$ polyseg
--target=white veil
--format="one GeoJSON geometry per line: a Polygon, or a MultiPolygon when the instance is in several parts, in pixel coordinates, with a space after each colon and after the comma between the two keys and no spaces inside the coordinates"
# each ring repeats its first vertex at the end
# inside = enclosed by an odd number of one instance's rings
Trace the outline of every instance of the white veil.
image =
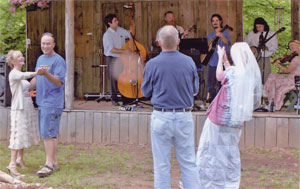
{"type": "Polygon", "coordinates": [[[253,110],[257,108],[261,104],[262,86],[260,71],[256,60],[254,55],[250,49],[249,45],[244,42],[239,42],[234,44],[231,48],[230,54],[234,64],[233,69],[234,69],[235,79],[233,82],[232,92],[231,111],[231,116],[232,114],[231,121],[234,123],[238,123],[246,121],[252,119],[253,110]]]}

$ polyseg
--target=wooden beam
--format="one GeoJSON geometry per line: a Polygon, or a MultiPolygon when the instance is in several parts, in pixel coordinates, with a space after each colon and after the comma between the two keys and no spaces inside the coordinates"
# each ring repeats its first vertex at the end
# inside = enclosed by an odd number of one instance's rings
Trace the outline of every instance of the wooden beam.
{"type": "Polygon", "coordinates": [[[74,32],[74,0],[66,0],[65,3],[65,27],[66,25],[65,31],[65,35],[66,37],[65,42],[66,62],[67,66],[67,70],[65,82],[65,109],[71,110],[73,108],[74,94],[74,71],[75,53],[74,32]]]}
{"type": "Polygon", "coordinates": [[[300,0],[291,0],[291,23],[292,31],[291,36],[292,40],[299,40],[300,38],[299,30],[300,24],[299,25],[300,19],[299,13],[300,5],[300,0]]]}

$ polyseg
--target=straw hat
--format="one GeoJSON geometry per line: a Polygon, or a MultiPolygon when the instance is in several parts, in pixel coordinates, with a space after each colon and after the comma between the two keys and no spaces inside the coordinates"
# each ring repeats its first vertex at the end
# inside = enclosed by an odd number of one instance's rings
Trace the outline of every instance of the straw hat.
{"type": "Polygon", "coordinates": [[[289,48],[290,46],[291,45],[296,46],[300,51],[300,41],[298,40],[292,40],[294,41],[290,41],[288,44],[289,48]]]}

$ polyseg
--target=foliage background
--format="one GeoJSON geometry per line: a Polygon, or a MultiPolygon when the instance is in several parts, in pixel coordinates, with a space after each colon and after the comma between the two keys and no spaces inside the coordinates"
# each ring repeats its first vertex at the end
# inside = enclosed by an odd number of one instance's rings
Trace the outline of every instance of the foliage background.
{"type": "MultiPolygon", "coordinates": [[[[287,45],[291,38],[291,0],[244,0],[243,7],[243,13],[244,35],[244,39],[250,31],[253,30],[253,25],[255,18],[259,17],[263,17],[267,22],[271,30],[276,31],[278,30],[277,25],[275,26],[274,20],[275,8],[280,7],[285,9],[281,11],[282,19],[282,23],[280,23],[280,27],[284,27],[286,28],[284,32],[277,34],[278,44],[278,49],[273,55],[271,59],[279,58],[288,52],[287,49],[287,45]]],[[[275,66],[272,67],[272,72],[275,72],[279,70],[279,68],[275,66]]]]}
{"type": "Polygon", "coordinates": [[[6,53],[11,49],[16,49],[21,50],[24,55],[26,51],[26,47],[25,43],[26,41],[25,10],[23,9],[18,10],[16,13],[13,13],[8,10],[10,6],[9,0],[0,0],[0,54],[4,54],[6,53]]]}

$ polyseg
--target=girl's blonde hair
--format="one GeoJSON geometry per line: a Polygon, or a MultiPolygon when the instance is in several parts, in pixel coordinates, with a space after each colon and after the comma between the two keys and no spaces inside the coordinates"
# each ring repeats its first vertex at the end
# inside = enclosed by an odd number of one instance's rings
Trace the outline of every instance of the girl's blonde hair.
{"type": "Polygon", "coordinates": [[[15,59],[19,56],[17,55],[22,55],[21,51],[17,50],[10,50],[7,55],[6,60],[6,61],[11,68],[15,67],[14,66],[12,63],[14,59],[15,59]]]}

